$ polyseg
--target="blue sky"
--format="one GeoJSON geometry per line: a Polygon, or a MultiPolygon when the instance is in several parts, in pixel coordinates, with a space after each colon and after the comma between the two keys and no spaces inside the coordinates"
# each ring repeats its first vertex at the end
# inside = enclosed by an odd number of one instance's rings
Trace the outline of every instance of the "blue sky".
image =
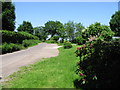
{"type": "Polygon", "coordinates": [[[113,13],[114,14],[118,9],[118,3],[116,2],[14,2],[16,8],[15,13],[16,11],[16,29],[24,20],[26,21],[30,21],[32,23],[33,27],[39,26],[43,26],[47,21],[51,20],[56,21],[56,20],[61,22],[64,23],[68,22],[69,21],[80,22],[86,27],[93,23],[98,22],[103,23],[101,24],[109,25],[109,21],[113,13]]]}

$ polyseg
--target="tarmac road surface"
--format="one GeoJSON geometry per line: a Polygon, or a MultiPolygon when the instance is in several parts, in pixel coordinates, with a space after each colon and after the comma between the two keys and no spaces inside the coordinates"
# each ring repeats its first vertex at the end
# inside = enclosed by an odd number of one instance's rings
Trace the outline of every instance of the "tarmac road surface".
{"type": "Polygon", "coordinates": [[[57,48],[60,47],[56,44],[49,44],[45,43],[41,43],[37,45],[24,50],[18,51],[15,52],[2,55],[0,55],[0,58],[2,58],[2,68],[0,65],[0,70],[2,73],[2,78],[4,78],[10,75],[14,72],[18,71],[19,69],[19,67],[28,65],[33,63],[37,61],[42,59],[43,58],[55,57],[56,56],[60,53],[59,52],[57,48]]]}

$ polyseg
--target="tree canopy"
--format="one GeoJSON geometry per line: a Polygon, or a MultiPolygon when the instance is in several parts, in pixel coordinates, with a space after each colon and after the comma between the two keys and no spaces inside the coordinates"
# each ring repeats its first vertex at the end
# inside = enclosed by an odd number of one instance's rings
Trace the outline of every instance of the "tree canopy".
{"type": "Polygon", "coordinates": [[[81,37],[82,35],[82,30],[86,28],[80,23],[76,23],[75,26],[76,30],[75,37],[81,37]]]}
{"type": "Polygon", "coordinates": [[[24,21],[23,22],[17,29],[18,31],[22,31],[27,32],[31,34],[33,34],[33,27],[31,23],[32,22],[24,21]]]}
{"type": "Polygon", "coordinates": [[[63,28],[63,24],[59,21],[47,21],[49,22],[45,23],[45,28],[46,34],[47,32],[50,36],[51,35],[52,38],[54,35],[59,35],[59,30],[63,28]]]}
{"type": "Polygon", "coordinates": [[[120,11],[116,12],[115,11],[115,15],[114,13],[111,18],[109,23],[110,25],[111,30],[114,31],[116,36],[120,36],[120,11]]]}
{"type": "Polygon", "coordinates": [[[11,3],[13,2],[2,2],[2,30],[5,30],[14,31],[15,27],[15,17],[16,19],[15,14],[15,6],[11,3]]]}
{"type": "Polygon", "coordinates": [[[39,37],[40,40],[46,40],[47,36],[47,34],[44,29],[45,28],[41,26],[39,27],[35,27],[34,30],[34,35],[39,37]]]}
{"type": "Polygon", "coordinates": [[[68,21],[70,22],[65,23],[64,26],[67,36],[71,42],[75,37],[75,25],[73,21],[68,21]]]}

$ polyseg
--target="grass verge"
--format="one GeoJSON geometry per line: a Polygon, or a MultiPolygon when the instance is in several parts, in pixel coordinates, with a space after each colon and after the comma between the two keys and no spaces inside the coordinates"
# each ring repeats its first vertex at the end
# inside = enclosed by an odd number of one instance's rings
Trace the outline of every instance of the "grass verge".
{"type": "Polygon", "coordinates": [[[74,88],[74,84],[73,82],[77,77],[77,75],[75,73],[76,67],[76,63],[79,59],[80,58],[76,57],[74,51],[75,53],[76,46],[72,47],[74,48],[68,49],[63,49],[63,47],[59,48],[60,54],[59,52],[59,56],[50,58],[44,59],[41,61],[31,65],[30,66],[22,67],[20,71],[17,72],[10,76],[11,80],[7,82],[3,85],[3,88],[74,88]]]}

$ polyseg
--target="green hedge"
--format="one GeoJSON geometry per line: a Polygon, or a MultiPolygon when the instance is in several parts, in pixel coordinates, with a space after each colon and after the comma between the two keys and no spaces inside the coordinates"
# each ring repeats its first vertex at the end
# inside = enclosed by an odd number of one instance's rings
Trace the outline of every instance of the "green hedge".
{"type": "Polygon", "coordinates": [[[72,48],[72,44],[70,42],[66,42],[65,44],[64,42],[64,49],[67,49],[72,48]]]}
{"type": "Polygon", "coordinates": [[[21,44],[23,40],[27,39],[30,40],[28,39],[33,39],[38,40],[39,38],[38,37],[28,33],[24,32],[16,32],[12,31],[0,30],[0,33],[2,33],[2,42],[5,43],[3,42],[12,43],[20,43],[21,44]]]}
{"type": "Polygon", "coordinates": [[[31,46],[36,45],[41,42],[38,40],[23,40],[23,42],[22,43],[24,47],[28,47],[31,46]]]}
{"type": "Polygon", "coordinates": [[[0,46],[0,50],[2,50],[2,52],[0,54],[10,53],[14,51],[17,51],[23,49],[25,48],[20,44],[15,44],[11,43],[7,44],[9,43],[4,43],[4,44],[0,46]]]}
{"type": "Polygon", "coordinates": [[[56,41],[54,40],[48,40],[44,42],[48,43],[56,43],[56,41]]]}
{"type": "Polygon", "coordinates": [[[0,54],[4,54],[9,53],[16,51],[18,51],[25,48],[36,45],[41,42],[38,40],[24,40],[23,39],[22,44],[6,43],[2,43],[4,44],[0,45],[0,54]]]}

